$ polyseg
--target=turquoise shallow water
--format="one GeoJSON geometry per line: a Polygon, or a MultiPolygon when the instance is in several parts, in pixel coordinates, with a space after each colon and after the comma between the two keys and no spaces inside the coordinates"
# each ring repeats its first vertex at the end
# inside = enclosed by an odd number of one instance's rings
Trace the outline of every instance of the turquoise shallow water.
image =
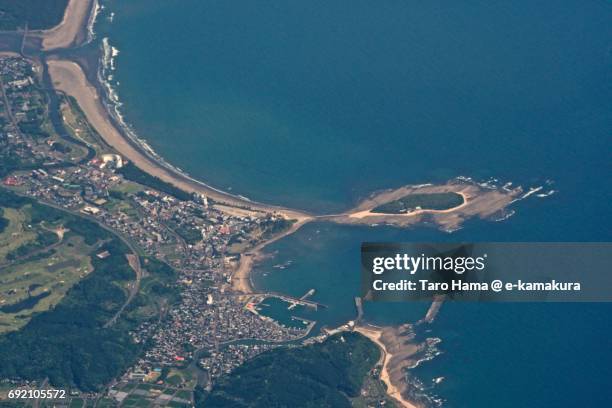
{"type": "MultiPolygon", "coordinates": [[[[108,0],[103,3],[116,14],[111,25],[103,17],[97,31],[119,50],[114,78],[126,120],[168,161],[215,186],[262,201],[322,212],[346,209],[373,190],[406,184],[441,181],[460,175],[539,185],[550,179],[558,193],[546,199],[532,199],[517,203],[515,216],[501,223],[474,221],[452,236],[428,229],[409,230],[313,224],[268,248],[277,255],[257,268],[255,279],[260,287],[299,295],[314,287],[316,300],[331,306],[315,314],[322,324],[334,325],[354,317],[353,299],[359,287],[358,251],[361,241],[608,241],[612,240],[610,162],[612,115],[612,7],[604,1],[469,1],[386,1],[285,1],[253,2],[170,0],[161,2],[108,0]],[[272,267],[290,260],[294,262],[285,270],[272,267]]],[[[514,304],[446,305],[431,334],[441,337],[443,355],[417,369],[421,378],[447,377],[433,392],[441,395],[451,407],[507,407],[608,406],[612,398],[605,385],[612,367],[610,305],[514,304]]],[[[374,323],[397,323],[420,316],[424,305],[367,304],[366,317],[374,323]]]]}

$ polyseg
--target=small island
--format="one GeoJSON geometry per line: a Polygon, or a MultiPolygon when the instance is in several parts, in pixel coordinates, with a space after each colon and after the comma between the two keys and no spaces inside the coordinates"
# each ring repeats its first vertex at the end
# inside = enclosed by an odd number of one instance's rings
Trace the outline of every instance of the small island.
{"type": "Polygon", "coordinates": [[[364,200],[356,207],[343,214],[320,217],[340,224],[392,225],[400,227],[408,227],[421,224],[426,224],[434,226],[444,231],[451,232],[460,228],[465,220],[476,217],[483,219],[503,219],[509,205],[521,197],[523,190],[520,186],[512,189],[476,182],[466,177],[459,177],[443,184],[437,185],[431,184],[409,185],[395,189],[386,190],[372,194],[369,198],[364,200]]]}
{"type": "Polygon", "coordinates": [[[419,193],[406,195],[396,200],[374,207],[371,211],[372,213],[395,214],[404,214],[419,210],[449,210],[465,203],[464,196],[455,192],[443,192],[441,193],[429,193],[423,194],[419,193]]]}

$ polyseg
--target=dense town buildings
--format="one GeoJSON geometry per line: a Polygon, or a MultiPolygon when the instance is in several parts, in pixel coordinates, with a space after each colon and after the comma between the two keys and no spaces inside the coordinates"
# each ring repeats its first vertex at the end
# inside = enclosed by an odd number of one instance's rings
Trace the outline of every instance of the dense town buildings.
{"type": "Polygon", "coordinates": [[[54,132],[48,113],[48,96],[37,80],[39,72],[25,59],[18,57],[1,57],[0,70],[2,90],[0,124],[0,148],[6,165],[1,175],[3,187],[46,204],[92,219],[121,236],[141,258],[152,257],[169,265],[176,271],[179,299],[165,309],[157,321],[144,323],[131,333],[135,342],[147,345],[144,355],[124,376],[122,380],[139,382],[164,367],[184,367],[192,361],[204,375],[204,385],[209,386],[216,377],[229,372],[236,366],[278,343],[303,337],[311,327],[286,327],[245,307],[248,298],[230,290],[231,276],[239,261],[241,253],[286,227],[287,220],[278,215],[258,213],[231,214],[219,208],[208,197],[194,195],[189,199],[180,199],[151,187],[130,181],[121,171],[128,163],[120,156],[113,153],[99,154],[99,148],[93,156],[91,143],[83,143],[87,138],[78,139],[87,130],[71,128],[74,139],[62,138],[54,132]]]}

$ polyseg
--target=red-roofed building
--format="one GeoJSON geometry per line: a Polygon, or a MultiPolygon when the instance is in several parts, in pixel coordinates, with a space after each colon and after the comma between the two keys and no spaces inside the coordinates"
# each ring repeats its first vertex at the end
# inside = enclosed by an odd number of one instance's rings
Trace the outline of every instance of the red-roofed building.
{"type": "Polygon", "coordinates": [[[21,182],[16,178],[12,176],[9,176],[4,179],[3,184],[4,184],[8,186],[17,186],[21,184],[21,182]]]}

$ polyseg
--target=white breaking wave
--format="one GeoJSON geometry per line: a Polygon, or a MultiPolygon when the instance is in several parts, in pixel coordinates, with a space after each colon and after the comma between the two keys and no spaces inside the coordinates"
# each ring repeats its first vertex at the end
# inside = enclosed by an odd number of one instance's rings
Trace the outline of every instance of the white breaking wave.
{"type": "Polygon", "coordinates": [[[104,37],[102,41],[102,46],[103,50],[102,61],[103,70],[104,70],[106,74],[109,70],[113,72],[116,68],[115,59],[120,53],[119,49],[111,45],[110,45],[108,37],[104,37]]]}
{"type": "MultiPolygon", "coordinates": [[[[228,194],[227,192],[213,187],[194,178],[181,169],[169,163],[158,154],[154,150],[142,137],[138,136],[134,129],[127,123],[121,111],[123,104],[116,89],[119,82],[114,80],[114,76],[112,73],[116,68],[116,58],[120,53],[119,49],[111,45],[107,36],[101,40],[102,51],[100,67],[97,76],[99,82],[105,94],[102,100],[107,111],[114,119],[127,137],[160,165],[179,174],[193,182],[222,194],[228,194]]],[[[255,203],[255,202],[244,196],[238,196],[242,199],[255,203]]]]}
{"type": "Polygon", "coordinates": [[[551,190],[545,193],[537,194],[536,197],[543,198],[548,197],[556,193],[556,190],[551,190]]]}
{"type": "Polygon", "coordinates": [[[493,219],[493,221],[498,222],[500,222],[508,219],[515,214],[515,210],[511,210],[509,211],[505,211],[500,217],[493,219]]]}
{"type": "Polygon", "coordinates": [[[92,12],[89,17],[87,25],[87,37],[86,44],[90,43],[95,37],[95,24],[98,16],[100,12],[104,7],[99,4],[98,0],[94,0],[93,8],[92,12]]]}
{"type": "Polygon", "coordinates": [[[524,199],[542,190],[544,188],[541,186],[537,186],[539,187],[534,187],[530,188],[528,192],[523,195],[520,199],[524,199]]]}

